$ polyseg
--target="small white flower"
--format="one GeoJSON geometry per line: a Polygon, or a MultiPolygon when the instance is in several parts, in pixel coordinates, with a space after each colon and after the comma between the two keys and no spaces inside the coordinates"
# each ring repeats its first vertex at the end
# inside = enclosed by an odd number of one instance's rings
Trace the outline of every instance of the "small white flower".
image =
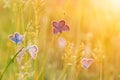
{"type": "Polygon", "coordinates": [[[58,45],[60,48],[64,48],[67,44],[66,40],[62,37],[59,37],[58,40],[58,45]]]}

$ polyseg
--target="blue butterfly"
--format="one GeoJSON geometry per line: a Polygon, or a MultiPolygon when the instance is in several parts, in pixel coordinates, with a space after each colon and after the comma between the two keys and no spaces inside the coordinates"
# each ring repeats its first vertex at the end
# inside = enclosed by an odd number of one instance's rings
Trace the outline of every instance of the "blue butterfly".
{"type": "Polygon", "coordinates": [[[22,43],[24,36],[19,34],[20,33],[16,32],[15,33],[9,36],[9,39],[13,42],[17,44],[18,44],[22,43]]]}

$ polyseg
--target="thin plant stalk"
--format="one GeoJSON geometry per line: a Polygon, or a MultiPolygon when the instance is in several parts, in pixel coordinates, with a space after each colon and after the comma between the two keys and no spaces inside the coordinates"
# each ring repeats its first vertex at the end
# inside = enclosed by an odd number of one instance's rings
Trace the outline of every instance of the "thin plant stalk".
{"type": "Polygon", "coordinates": [[[104,80],[101,78],[103,78],[103,74],[102,76],[103,72],[103,64],[102,66],[103,62],[102,57],[101,55],[100,62],[100,80],[104,80]]]}
{"type": "Polygon", "coordinates": [[[2,80],[2,78],[10,65],[14,60],[18,54],[22,51],[23,48],[21,48],[14,56],[7,65],[5,69],[1,75],[0,78],[0,80],[2,80]]]}

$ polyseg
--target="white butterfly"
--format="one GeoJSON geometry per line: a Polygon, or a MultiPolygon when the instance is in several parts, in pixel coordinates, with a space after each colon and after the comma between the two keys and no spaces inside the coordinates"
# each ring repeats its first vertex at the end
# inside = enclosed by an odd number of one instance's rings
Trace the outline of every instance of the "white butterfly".
{"type": "Polygon", "coordinates": [[[28,48],[27,48],[30,55],[31,55],[32,59],[36,59],[38,51],[39,51],[38,47],[35,45],[30,45],[32,46],[28,46],[28,48]]]}

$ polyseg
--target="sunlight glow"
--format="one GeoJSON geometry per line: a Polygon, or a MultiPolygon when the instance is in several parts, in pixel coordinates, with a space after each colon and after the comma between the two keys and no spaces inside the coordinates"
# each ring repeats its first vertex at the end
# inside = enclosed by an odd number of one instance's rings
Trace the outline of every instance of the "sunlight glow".
{"type": "Polygon", "coordinates": [[[120,0],[110,0],[112,7],[115,11],[119,11],[120,9],[120,0]]]}

